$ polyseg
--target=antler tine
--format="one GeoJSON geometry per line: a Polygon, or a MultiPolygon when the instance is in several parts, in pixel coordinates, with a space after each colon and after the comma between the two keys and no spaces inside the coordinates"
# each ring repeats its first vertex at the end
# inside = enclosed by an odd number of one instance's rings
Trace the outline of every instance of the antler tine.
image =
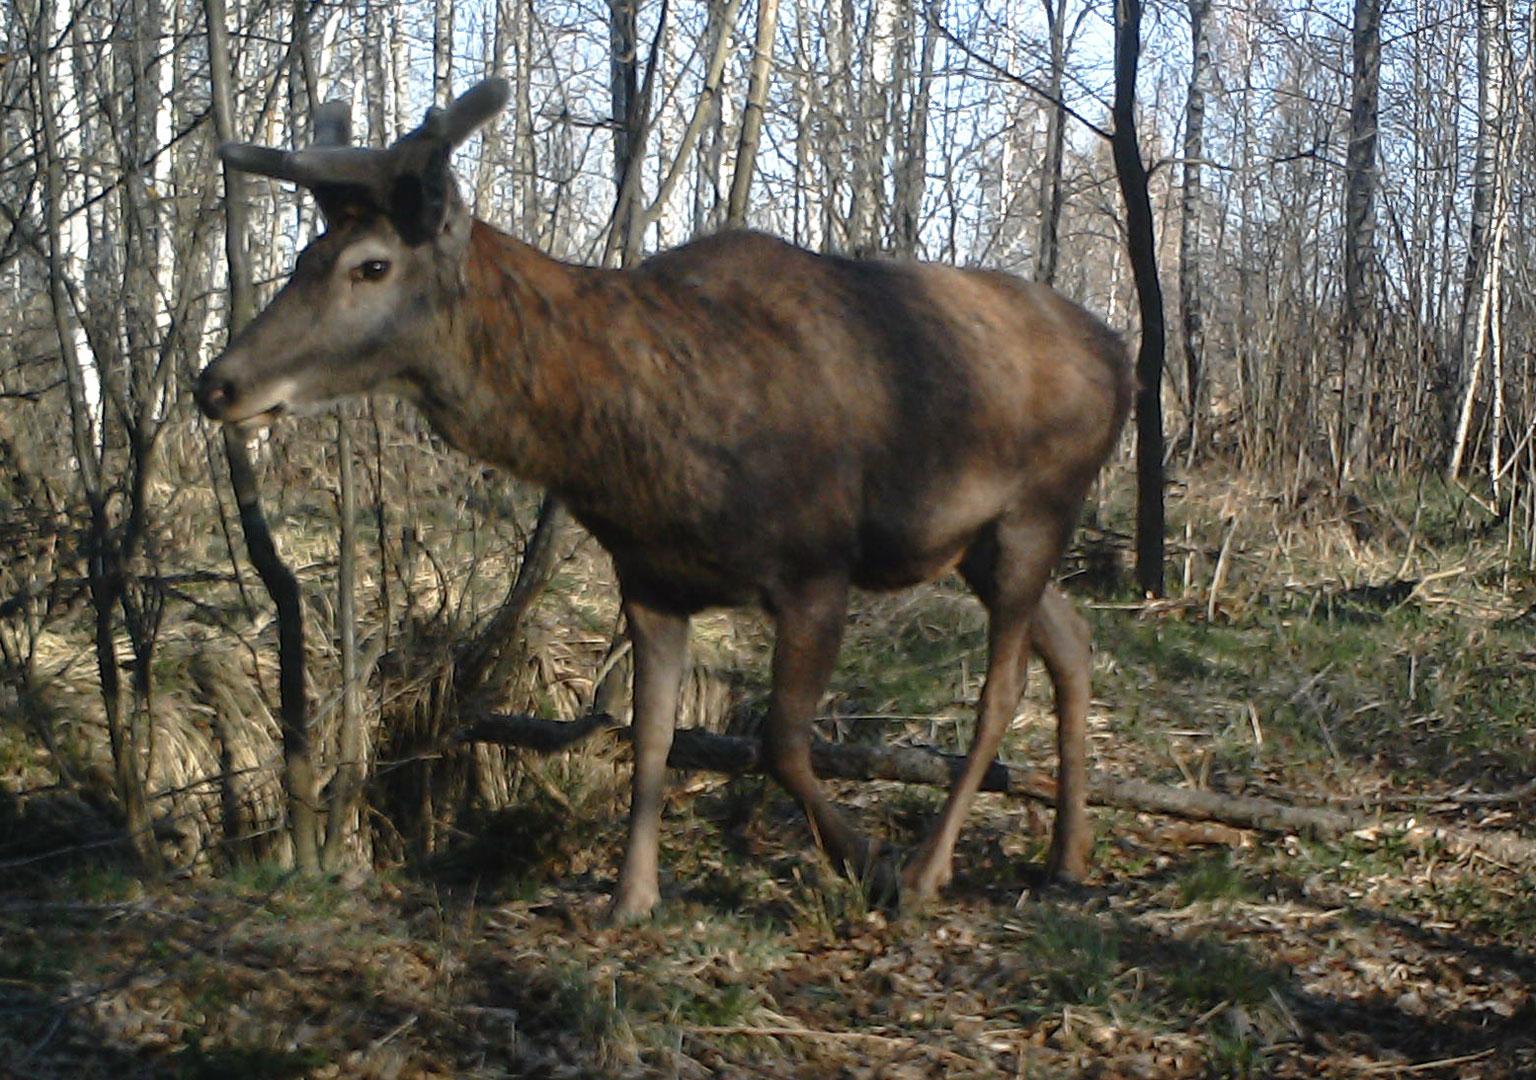
{"type": "Polygon", "coordinates": [[[349,102],[342,100],[333,100],[320,105],[313,115],[313,145],[334,147],[347,145],[351,138],[351,107],[349,102]]]}
{"type": "MultiPolygon", "coordinates": [[[[510,96],[510,83],[504,77],[484,80],[454,100],[441,114],[442,138],[451,146],[455,146],[467,139],[473,131],[496,115],[506,104],[510,96]]],[[[434,123],[430,117],[428,123],[434,123]]]]}
{"type": "Polygon", "coordinates": [[[219,148],[219,156],[231,167],[248,172],[293,182],[309,189],[321,184],[348,184],[374,189],[384,182],[386,170],[379,151],[357,147],[327,145],[296,151],[286,151],[248,144],[226,143],[219,148]]]}

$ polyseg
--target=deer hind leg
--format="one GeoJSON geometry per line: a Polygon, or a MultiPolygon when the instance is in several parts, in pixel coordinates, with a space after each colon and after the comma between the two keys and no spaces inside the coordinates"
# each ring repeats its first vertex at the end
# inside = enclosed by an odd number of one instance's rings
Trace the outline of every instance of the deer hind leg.
{"type": "Polygon", "coordinates": [[[1067,597],[1053,586],[1046,586],[1031,623],[1030,643],[1046,666],[1053,686],[1057,724],[1058,771],[1055,825],[1046,870],[1048,879],[1080,881],[1087,875],[1093,838],[1087,812],[1087,713],[1090,701],[1091,639],[1088,625],[1067,597]]]}
{"type": "Polygon", "coordinates": [[[847,820],[824,792],[812,768],[810,752],[811,721],[834,666],[844,626],[847,601],[847,581],[832,580],[798,588],[791,594],[772,598],[771,610],[776,620],[776,641],[772,664],[772,687],[768,715],[763,733],[764,760],[769,773],[801,805],[819,845],[839,870],[862,880],[874,870],[874,848],[847,820]]]}
{"type": "Polygon", "coordinates": [[[666,760],[671,746],[687,649],[688,618],[659,610],[627,598],[623,607],[634,651],[633,768],[629,835],[615,895],[607,913],[611,922],[633,921],[649,915],[659,898],[658,871],[659,828],[664,790],[666,760]]]}
{"type": "Polygon", "coordinates": [[[930,834],[902,872],[903,901],[920,903],[931,898],[951,879],[953,849],[984,774],[993,761],[1022,694],[1034,613],[1062,547],[1060,527],[1052,522],[1025,519],[1000,521],[975,542],[961,563],[961,573],[989,611],[988,665],[972,747],[930,834]]]}

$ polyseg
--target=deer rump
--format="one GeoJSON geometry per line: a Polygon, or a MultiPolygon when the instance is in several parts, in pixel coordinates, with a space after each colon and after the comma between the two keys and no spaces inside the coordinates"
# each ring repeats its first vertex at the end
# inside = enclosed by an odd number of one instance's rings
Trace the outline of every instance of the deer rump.
{"type": "Polygon", "coordinates": [[[1129,363],[1119,339],[1090,314],[1051,290],[996,272],[817,255],[758,233],[733,232],[701,239],[621,272],[562,264],[470,217],[448,171],[449,150],[504,105],[507,87],[492,80],[473,89],[385,151],[346,147],[345,111],[326,106],[323,147],[294,153],[240,145],[220,150],[229,165],[311,186],[329,226],[301,255],[288,285],[200,376],[196,396],[207,415],[232,423],[269,422],[289,408],[388,386],[412,398],[451,445],[544,485],[560,496],[614,557],[635,654],[635,756],[630,835],[611,913],[622,919],[646,914],[656,904],[660,795],[691,614],[707,607],[759,603],[773,616],[777,632],[763,754],[770,771],[800,803],[833,862],[886,890],[924,899],[946,883],[961,821],[1016,707],[1030,649],[1044,660],[1056,691],[1060,766],[1050,873],[1077,878],[1087,869],[1085,740],[1089,657],[1086,625],[1049,581],[1088,489],[1116,441],[1132,400],[1129,363]],[[956,567],[989,612],[988,670],[972,752],[930,836],[900,873],[830,803],[809,766],[809,723],[836,660],[850,587],[893,589],[930,579],[956,567]]]}

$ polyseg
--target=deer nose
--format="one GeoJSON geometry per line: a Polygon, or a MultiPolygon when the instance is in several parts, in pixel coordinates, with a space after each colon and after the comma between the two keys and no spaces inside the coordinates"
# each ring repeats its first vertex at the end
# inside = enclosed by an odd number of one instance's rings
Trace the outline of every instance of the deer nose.
{"type": "Polygon", "coordinates": [[[235,387],[231,379],[218,373],[215,365],[205,369],[198,378],[194,391],[194,397],[200,409],[209,419],[219,420],[236,396],[235,387]]]}

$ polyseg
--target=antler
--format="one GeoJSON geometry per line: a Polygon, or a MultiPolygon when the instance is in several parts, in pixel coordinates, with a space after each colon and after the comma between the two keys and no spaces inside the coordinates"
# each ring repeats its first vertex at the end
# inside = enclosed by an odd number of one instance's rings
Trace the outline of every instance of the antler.
{"type": "Polygon", "coordinates": [[[510,96],[510,84],[503,78],[485,80],[458,97],[445,109],[429,109],[422,125],[385,150],[346,146],[350,133],[350,112],[345,102],[335,101],[323,104],[314,117],[315,144],[308,149],[291,151],[243,143],[226,143],[219,147],[219,156],[234,169],[290,181],[311,189],[319,185],[348,185],[362,187],[379,196],[387,193],[396,174],[428,167],[431,162],[447,157],[439,152],[453,149],[504,107],[510,96]]]}
{"type": "Polygon", "coordinates": [[[351,105],[345,100],[332,100],[321,105],[316,111],[312,121],[313,131],[313,141],[316,146],[346,146],[351,140],[351,105]]]}
{"type": "Polygon", "coordinates": [[[461,95],[442,111],[442,138],[451,147],[455,147],[467,139],[477,128],[491,119],[507,105],[510,95],[510,83],[505,78],[491,78],[483,81],[461,95]]]}
{"type": "Polygon", "coordinates": [[[364,148],[326,145],[303,150],[289,151],[243,143],[226,143],[219,147],[219,155],[226,164],[243,171],[296,183],[309,189],[324,184],[348,184],[374,189],[388,172],[381,167],[388,152],[364,148]]]}

